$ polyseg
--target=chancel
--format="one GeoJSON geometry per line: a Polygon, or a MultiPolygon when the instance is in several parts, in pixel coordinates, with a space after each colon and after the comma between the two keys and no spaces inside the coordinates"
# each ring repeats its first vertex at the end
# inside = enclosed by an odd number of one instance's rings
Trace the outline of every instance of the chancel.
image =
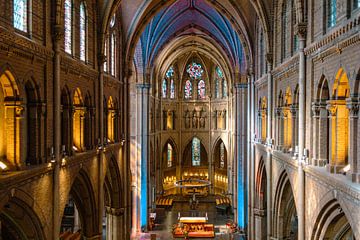
{"type": "Polygon", "coordinates": [[[88,0],[0,0],[0,239],[8,240],[85,239],[123,240],[128,239],[279,239],[320,240],[325,239],[360,240],[360,154],[358,150],[360,134],[359,120],[360,72],[360,0],[88,0]]]}

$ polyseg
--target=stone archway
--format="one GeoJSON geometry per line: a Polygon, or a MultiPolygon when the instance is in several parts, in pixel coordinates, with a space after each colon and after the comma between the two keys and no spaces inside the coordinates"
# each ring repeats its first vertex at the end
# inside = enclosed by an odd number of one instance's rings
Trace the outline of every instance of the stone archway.
{"type": "Polygon", "coordinates": [[[298,231],[298,223],[297,212],[292,189],[290,181],[286,172],[285,171],[280,175],[275,194],[274,209],[274,216],[273,220],[274,226],[273,230],[274,236],[279,239],[297,239],[298,231]]]}
{"type": "Polygon", "coordinates": [[[104,195],[105,211],[104,215],[106,224],[106,229],[103,229],[103,236],[105,231],[106,239],[112,240],[121,239],[125,239],[124,216],[124,212],[123,189],[118,163],[113,155],[109,161],[104,183],[104,189],[105,197],[104,195]]]}
{"type": "Polygon", "coordinates": [[[311,236],[311,240],[320,239],[340,239],[338,240],[355,239],[354,234],[349,222],[344,211],[339,203],[335,198],[326,204],[325,205],[316,219],[314,228],[311,236]]]}
{"type": "Polygon", "coordinates": [[[256,228],[255,237],[257,239],[266,239],[267,229],[267,215],[266,217],[267,209],[267,175],[265,166],[263,158],[261,158],[259,163],[258,170],[256,175],[255,196],[255,207],[254,211],[255,219],[255,230],[256,228]]]}
{"type": "Polygon", "coordinates": [[[89,238],[99,235],[99,230],[98,213],[96,203],[94,190],[92,186],[91,181],[88,175],[84,170],[80,170],[72,185],[68,198],[68,202],[64,209],[62,219],[61,230],[70,229],[66,231],[62,231],[61,236],[67,236],[68,233],[72,234],[79,235],[89,238]],[[69,221],[73,218],[73,222],[69,221]],[[68,228],[63,227],[67,226],[68,228]]]}

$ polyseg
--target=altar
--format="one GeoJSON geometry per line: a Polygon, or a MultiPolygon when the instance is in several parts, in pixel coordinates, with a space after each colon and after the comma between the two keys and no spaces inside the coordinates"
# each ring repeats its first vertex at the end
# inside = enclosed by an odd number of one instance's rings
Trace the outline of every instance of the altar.
{"type": "Polygon", "coordinates": [[[173,237],[176,238],[181,238],[186,236],[190,238],[214,238],[215,236],[214,229],[214,225],[208,223],[208,219],[205,217],[180,217],[178,223],[174,225],[173,232],[173,237]]]}

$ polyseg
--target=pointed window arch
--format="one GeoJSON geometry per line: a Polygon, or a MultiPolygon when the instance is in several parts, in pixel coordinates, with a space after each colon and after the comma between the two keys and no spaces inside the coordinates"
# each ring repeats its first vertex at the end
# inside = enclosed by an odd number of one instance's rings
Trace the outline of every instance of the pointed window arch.
{"type": "Polygon", "coordinates": [[[13,5],[13,24],[15,28],[24,32],[27,32],[28,28],[28,13],[27,15],[28,7],[28,1],[26,0],[14,0],[13,5]]]}
{"type": "Polygon", "coordinates": [[[65,0],[64,3],[64,31],[65,29],[64,36],[64,42],[65,52],[71,54],[72,54],[72,31],[73,33],[72,26],[72,1],[70,0],[65,0]]]}
{"type": "Polygon", "coordinates": [[[80,7],[80,60],[85,61],[86,61],[86,35],[87,27],[86,10],[85,3],[83,2],[81,2],[80,7]]]}
{"type": "Polygon", "coordinates": [[[192,166],[200,166],[201,160],[200,150],[201,148],[201,142],[198,138],[194,137],[192,141],[192,166]]]}
{"type": "Polygon", "coordinates": [[[188,79],[185,83],[184,90],[184,98],[187,99],[191,99],[192,97],[192,90],[193,92],[192,86],[192,82],[189,80],[188,79]]]}

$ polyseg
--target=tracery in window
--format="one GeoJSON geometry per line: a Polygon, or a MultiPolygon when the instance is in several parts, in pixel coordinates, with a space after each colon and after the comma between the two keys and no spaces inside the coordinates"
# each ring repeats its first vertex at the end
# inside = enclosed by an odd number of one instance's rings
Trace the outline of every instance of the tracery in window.
{"type": "Polygon", "coordinates": [[[201,143],[199,139],[195,137],[194,137],[192,141],[192,166],[200,166],[201,159],[200,157],[200,153],[201,143]]]}
{"type": "Polygon", "coordinates": [[[86,14],[85,5],[83,1],[80,5],[80,60],[85,61],[86,59],[86,14]]]}
{"type": "Polygon", "coordinates": [[[162,98],[166,98],[167,96],[167,81],[165,78],[162,83],[162,98]]]}
{"type": "Polygon", "coordinates": [[[28,1],[26,0],[14,0],[13,5],[13,19],[14,17],[13,23],[15,28],[22,31],[27,32],[27,7],[28,1]]]}
{"type": "Polygon", "coordinates": [[[185,99],[191,99],[192,97],[192,82],[189,80],[187,80],[184,87],[184,95],[185,99]]]}
{"type": "Polygon", "coordinates": [[[198,98],[201,99],[205,99],[205,95],[206,91],[205,82],[204,80],[200,80],[198,83],[198,98]]]}
{"type": "Polygon", "coordinates": [[[64,36],[65,52],[69,53],[70,55],[72,52],[72,4],[71,0],[65,0],[64,3],[64,29],[65,31],[64,36]]]}
{"type": "Polygon", "coordinates": [[[167,165],[168,167],[172,167],[173,163],[173,149],[170,143],[168,143],[167,146],[167,165]]]}
{"type": "Polygon", "coordinates": [[[174,68],[171,66],[168,70],[166,74],[167,79],[168,78],[172,78],[174,75],[174,68]]]}
{"type": "Polygon", "coordinates": [[[203,74],[203,70],[201,64],[198,64],[194,62],[193,63],[188,65],[187,72],[191,78],[196,79],[197,79],[201,78],[203,74]]]}

